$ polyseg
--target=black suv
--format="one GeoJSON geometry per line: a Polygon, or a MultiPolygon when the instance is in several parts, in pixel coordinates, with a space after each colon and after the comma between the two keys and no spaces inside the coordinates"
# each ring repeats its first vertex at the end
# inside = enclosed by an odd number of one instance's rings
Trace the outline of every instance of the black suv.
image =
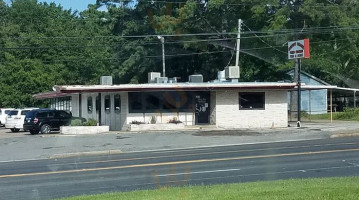
{"type": "Polygon", "coordinates": [[[51,130],[59,130],[60,126],[69,125],[71,122],[72,116],[71,112],[63,111],[64,110],[42,109],[37,109],[28,112],[25,117],[23,129],[24,128],[25,131],[30,131],[31,134],[38,134],[40,131],[42,134],[46,134],[51,132],[51,130]]]}

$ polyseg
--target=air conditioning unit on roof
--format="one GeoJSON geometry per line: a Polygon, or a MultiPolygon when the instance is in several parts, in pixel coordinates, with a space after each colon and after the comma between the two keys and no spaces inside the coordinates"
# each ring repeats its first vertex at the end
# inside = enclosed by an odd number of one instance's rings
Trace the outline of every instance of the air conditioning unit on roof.
{"type": "Polygon", "coordinates": [[[203,81],[203,75],[199,74],[195,74],[197,75],[190,75],[189,78],[189,82],[196,83],[202,83],[203,81]]]}
{"type": "Polygon", "coordinates": [[[156,77],[155,79],[155,83],[167,83],[168,81],[168,77],[156,77]]]}
{"type": "Polygon", "coordinates": [[[157,72],[149,72],[148,75],[148,83],[154,83],[157,81],[154,79],[161,77],[161,73],[157,72]]]}
{"type": "Polygon", "coordinates": [[[225,68],[225,75],[226,79],[236,79],[240,78],[240,73],[239,66],[229,66],[225,68]]]}

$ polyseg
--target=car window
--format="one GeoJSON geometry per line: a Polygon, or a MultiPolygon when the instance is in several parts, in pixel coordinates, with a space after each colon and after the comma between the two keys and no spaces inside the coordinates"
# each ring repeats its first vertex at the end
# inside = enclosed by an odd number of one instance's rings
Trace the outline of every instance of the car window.
{"type": "Polygon", "coordinates": [[[37,111],[30,111],[26,113],[26,118],[32,118],[36,115],[37,111]]]}
{"type": "Polygon", "coordinates": [[[48,112],[40,112],[36,114],[36,117],[39,118],[44,118],[48,117],[48,112]]]}
{"type": "Polygon", "coordinates": [[[5,114],[9,114],[11,110],[5,110],[5,114]]]}
{"type": "Polygon", "coordinates": [[[31,110],[22,110],[21,113],[21,115],[25,115],[31,110]]]}
{"type": "Polygon", "coordinates": [[[57,113],[57,117],[62,118],[69,118],[72,116],[70,114],[64,111],[60,111],[57,113]]]}
{"type": "Polygon", "coordinates": [[[2,110],[0,110],[0,116],[2,114],[2,110]]]}
{"type": "Polygon", "coordinates": [[[18,110],[11,110],[13,111],[9,111],[8,115],[12,116],[13,115],[17,115],[18,114],[18,110]]]}

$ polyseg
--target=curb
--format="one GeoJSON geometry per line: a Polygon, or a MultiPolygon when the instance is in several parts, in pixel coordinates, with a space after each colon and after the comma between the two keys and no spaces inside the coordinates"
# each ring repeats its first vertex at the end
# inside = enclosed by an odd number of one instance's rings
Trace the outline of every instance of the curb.
{"type": "Polygon", "coordinates": [[[50,159],[63,158],[67,158],[81,156],[87,156],[104,155],[111,155],[124,153],[120,150],[106,150],[104,151],[100,151],[82,152],[73,153],[55,154],[54,155],[47,157],[50,159]]]}
{"type": "Polygon", "coordinates": [[[359,136],[359,133],[342,133],[338,134],[334,134],[329,137],[331,138],[335,138],[350,137],[359,136]]]}

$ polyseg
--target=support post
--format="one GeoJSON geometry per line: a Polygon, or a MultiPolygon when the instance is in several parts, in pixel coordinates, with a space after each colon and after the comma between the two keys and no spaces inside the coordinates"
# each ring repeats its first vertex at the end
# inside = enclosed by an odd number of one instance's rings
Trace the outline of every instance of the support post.
{"type": "Polygon", "coordinates": [[[241,31],[242,21],[240,18],[238,21],[238,33],[237,38],[236,53],[236,65],[234,66],[239,66],[239,59],[240,49],[240,45],[241,31]]]}
{"type": "Polygon", "coordinates": [[[354,99],[354,105],[353,103],[355,109],[356,107],[356,91],[354,91],[354,96],[353,101],[354,99]]]}
{"type": "Polygon", "coordinates": [[[297,72],[298,70],[297,77],[297,90],[298,88],[297,95],[298,95],[297,100],[297,127],[301,127],[301,81],[300,77],[301,71],[301,59],[297,59],[296,61],[297,65],[297,72]]]}
{"type": "Polygon", "coordinates": [[[309,121],[311,121],[311,109],[312,111],[311,106],[311,90],[309,90],[309,121]]]}
{"type": "Polygon", "coordinates": [[[330,91],[330,118],[332,124],[333,121],[333,99],[332,88],[330,91]]]}

